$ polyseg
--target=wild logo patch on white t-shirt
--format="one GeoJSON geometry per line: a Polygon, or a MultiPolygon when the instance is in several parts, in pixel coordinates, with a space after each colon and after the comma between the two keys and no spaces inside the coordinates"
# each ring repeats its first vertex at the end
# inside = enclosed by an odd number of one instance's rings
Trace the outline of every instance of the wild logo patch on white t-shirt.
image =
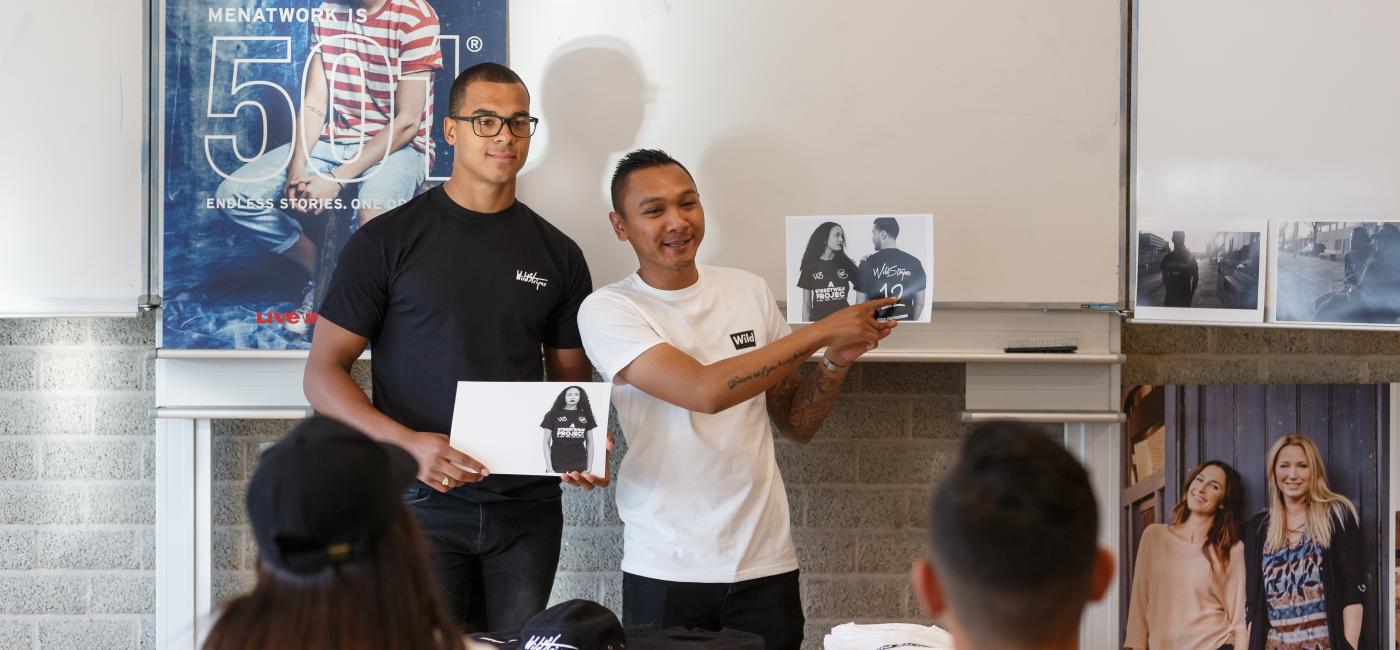
{"type": "Polygon", "coordinates": [[[753,329],[741,332],[733,333],[729,335],[732,342],[736,350],[748,348],[752,348],[756,346],[756,337],[753,329]]]}

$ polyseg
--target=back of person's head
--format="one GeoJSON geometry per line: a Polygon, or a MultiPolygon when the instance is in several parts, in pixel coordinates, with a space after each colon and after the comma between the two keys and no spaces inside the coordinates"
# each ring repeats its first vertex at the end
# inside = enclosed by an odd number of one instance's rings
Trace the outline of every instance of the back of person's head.
{"type": "Polygon", "coordinates": [[[897,219],[890,217],[879,217],[874,220],[874,229],[884,233],[891,239],[897,239],[900,232],[900,228],[897,219]]]}
{"type": "Polygon", "coordinates": [[[462,649],[463,639],[438,599],[428,563],[426,545],[400,495],[414,479],[418,467],[410,454],[395,446],[379,443],[342,424],[320,416],[305,420],[263,454],[248,487],[247,508],[258,551],[257,582],[252,591],[225,603],[203,647],[207,650],[291,648],[306,650],[363,650],[387,648],[462,649]]]}
{"type": "Polygon", "coordinates": [[[1012,423],[988,423],[975,428],[963,446],[959,458],[934,488],[928,516],[930,559],[914,566],[915,585],[930,615],[944,615],[961,648],[1049,647],[1075,641],[1084,605],[1103,596],[1113,575],[1113,557],[1097,545],[1099,521],[1097,505],[1086,470],[1060,443],[1029,426],[1012,423]]]}

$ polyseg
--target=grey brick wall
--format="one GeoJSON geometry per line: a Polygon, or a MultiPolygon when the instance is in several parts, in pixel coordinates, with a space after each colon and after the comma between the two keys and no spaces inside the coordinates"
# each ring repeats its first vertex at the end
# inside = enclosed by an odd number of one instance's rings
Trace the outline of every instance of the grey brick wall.
{"type": "Polygon", "coordinates": [[[1300,329],[1126,324],[1123,329],[1122,349],[1129,358],[1121,377],[1125,385],[1155,384],[1263,383],[1375,383],[1400,382],[1400,332],[1343,331],[1300,329]]]}
{"type": "MultiPolygon", "coordinates": [[[[823,635],[834,625],[852,621],[913,621],[925,623],[907,579],[912,560],[922,553],[925,498],[938,474],[949,465],[965,428],[956,418],[962,406],[963,374],[961,365],[869,364],[854,369],[836,409],[814,442],[804,447],[779,439],[776,452],[787,488],[803,580],[809,648],[820,648],[823,635]]],[[[252,584],[256,553],[242,508],[243,491],[260,451],[291,426],[287,421],[232,421],[214,423],[214,587],[216,600],[237,594],[252,584]]],[[[576,598],[592,599],[621,612],[621,527],[611,489],[588,491],[566,488],[564,502],[566,529],[552,602],[576,598]]],[[[626,451],[625,431],[614,457],[615,465],[626,451]]]]}
{"type": "Polygon", "coordinates": [[[148,317],[133,319],[0,319],[0,648],[148,648],[154,645],[154,467],[153,372],[154,320],[148,317]]]}
{"type": "MultiPolygon", "coordinates": [[[[154,520],[153,319],[95,319],[0,320],[0,648],[150,648],[154,634],[154,520]]],[[[779,440],[778,459],[787,485],[803,579],[803,594],[808,620],[808,647],[820,647],[822,635],[834,625],[850,621],[922,621],[907,578],[908,565],[922,550],[923,507],[931,484],[950,461],[965,427],[955,419],[962,406],[963,374],[961,365],[871,364],[854,369],[836,410],[813,444],[803,447],[779,440]]],[[[287,421],[220,421],[214,425],[214,588],[217,601],[241,592],[251,584],[256,556],[243,507],[244,486],[261,450],[289,428],[287,421]]],[[[554,601],[581,596],[621,609],[620,523],[609,491],[566,491],[566,533],[554,601]]],[[[364,382],[368,372],[362,365],[355,374],[364,382]]]]}

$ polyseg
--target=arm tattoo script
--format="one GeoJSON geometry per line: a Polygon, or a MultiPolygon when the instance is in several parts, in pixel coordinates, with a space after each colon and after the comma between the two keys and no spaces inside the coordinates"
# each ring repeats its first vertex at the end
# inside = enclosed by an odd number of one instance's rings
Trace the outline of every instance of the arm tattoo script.
{"type": "Polygon", "coordinates": [[[774,364],[769,365],[746,375],[732,377],[727,381],[727,386],[731,390],[753,379],[767,377],[775,371],[790,365],[796,361],[810,355],[810,351],[802,350],[774,364]]]}

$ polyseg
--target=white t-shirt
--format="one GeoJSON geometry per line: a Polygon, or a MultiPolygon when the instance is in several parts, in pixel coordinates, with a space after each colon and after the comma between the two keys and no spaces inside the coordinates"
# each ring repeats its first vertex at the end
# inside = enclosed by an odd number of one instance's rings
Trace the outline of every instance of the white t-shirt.
{"type": "Polygon", "coordinates": [[[680,582],[731,583],[794,571],[798,566],[789,528],[789,511],[782,479],[776,465],[771,427],[763,394],[714,415],[698,413],[670,404],[616,379],[616,374],[648,349],[665,342],[706,365],[761,347],[791,332],[763,279],[738,269],[701,266],[696,284],[674,292],[652,288],[635,273],[590,295],[582,304],[578,317],[584,348],[598,371],[613,384],[612,397],[628,447],[618,474],[616,500],[624,525],[623,571],[650,578],[680,582]]]}

